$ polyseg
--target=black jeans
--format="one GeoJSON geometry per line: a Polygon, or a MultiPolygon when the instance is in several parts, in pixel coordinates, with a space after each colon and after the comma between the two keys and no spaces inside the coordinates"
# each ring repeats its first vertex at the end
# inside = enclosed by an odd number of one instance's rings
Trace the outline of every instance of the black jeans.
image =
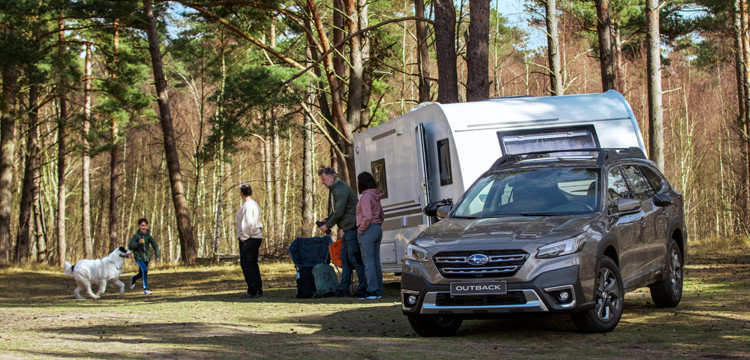
{"type": "Polygon", "coordinates": [[[240,253],[240,262],[244,277],[247,284],[247,293],[251,295],[262,294],[262,281],[259,270],[258,261],[259,248],[263,239],[259,238],[250,238],[244,241],[239,241],[240,253]]]}

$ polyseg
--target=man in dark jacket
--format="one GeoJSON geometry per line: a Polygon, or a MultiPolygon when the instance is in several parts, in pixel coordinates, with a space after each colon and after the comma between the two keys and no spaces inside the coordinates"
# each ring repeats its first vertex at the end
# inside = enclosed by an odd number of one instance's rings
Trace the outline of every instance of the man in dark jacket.
{"type": "Polygon", "coordinates": [[[334,226],[338,226],[344,233],[341,251],[342,269],[342,276],[336,296],[350,296],[351,275],[352,269],[356,270],[359,283],[358,288],[354,295],[359,296],[365,293],[367,286],[364,270],[364,266],[359,249],[356,226],[356,207],[358,200],[356,192],[349,186],[338,178],[334,169],[324,166],[317,170],[323,184],[328,187],[332,209],[332,211],[325,220],[321,221],[320,231],[326,232],[334,226]]]}

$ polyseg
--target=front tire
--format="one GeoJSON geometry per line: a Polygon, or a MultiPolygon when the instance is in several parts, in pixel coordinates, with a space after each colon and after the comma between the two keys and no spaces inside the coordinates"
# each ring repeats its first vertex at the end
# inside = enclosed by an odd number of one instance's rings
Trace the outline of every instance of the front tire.
{"type": "Polygon", "coordinates": [[[595,307],[581,312],[571,314],[572,319],[577,329],[582,332],[589,333],[603,333],[612,331],[617,325],[621,317],[623,311],[624,299],[625,294],[621,277],[618,267],[610,258],[606,256],[602,258],[595,284],[595,307]]]}
{"type": "Polygon", "coordinates": [[[425,337],[444,337],[454,335],[460,327],[463,320],[457,317],[442,315],[406,315],[412,328],[418,335],[425,337]]]}
{"type": "Polygon", "coordinates": [[[671,240],[670,243],[667,261],[667,271],[665,279],[650,286],[651,297],[655,305],[661,308],[670,307],[674,307],[678,305],[681,299],[683,283],[683,258],[679,247],[675,240],[671,240]]]}

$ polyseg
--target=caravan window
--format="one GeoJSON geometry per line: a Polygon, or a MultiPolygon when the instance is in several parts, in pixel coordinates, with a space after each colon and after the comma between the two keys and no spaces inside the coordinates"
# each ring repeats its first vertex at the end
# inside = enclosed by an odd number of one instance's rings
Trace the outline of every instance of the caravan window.
{"type": "Polygon", "coordinates": [[[446,138],[437,141],[437,147],[438,161],[440,176],[440,182],[441,186],[449,185],[453,183],[452,175],[449,140],[446,138]]]}
{"type": "Polygon", "coordinates": [[[583,126],[578,126],[555,128],[548,128],[525,130],[498,132],[498,136],[503,154],[517,154],[566,150],[580,150],[585,149],[589,150],[599,148],[599,143],[593,125],[587,125],[583,126]]]}
{"type": "Polygon", "coordinates": [[[381,200],[388,197],[387,187],[386,174],[385,159],[380,159],[375,161],[371,162],[371,172],[382,194],[381,200]]]}

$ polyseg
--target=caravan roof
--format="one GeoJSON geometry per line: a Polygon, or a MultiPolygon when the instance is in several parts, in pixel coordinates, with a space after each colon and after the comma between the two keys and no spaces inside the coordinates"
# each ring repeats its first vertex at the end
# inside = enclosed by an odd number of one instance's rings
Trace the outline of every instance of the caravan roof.
{"type": "Polygon", "coordinates": [[[561,125],[571,122],[583,122],[634,118],[632,110],[622,95],[615,91],[611,90],[604,93],[560,96],[495,98],[485,101],[449,104],[437,104],[445,114],[454,131],[469,130],[491,127],[512,127],[515,122],[519,126],[529,127],[530,122],[542,126],[561,125]]]}

